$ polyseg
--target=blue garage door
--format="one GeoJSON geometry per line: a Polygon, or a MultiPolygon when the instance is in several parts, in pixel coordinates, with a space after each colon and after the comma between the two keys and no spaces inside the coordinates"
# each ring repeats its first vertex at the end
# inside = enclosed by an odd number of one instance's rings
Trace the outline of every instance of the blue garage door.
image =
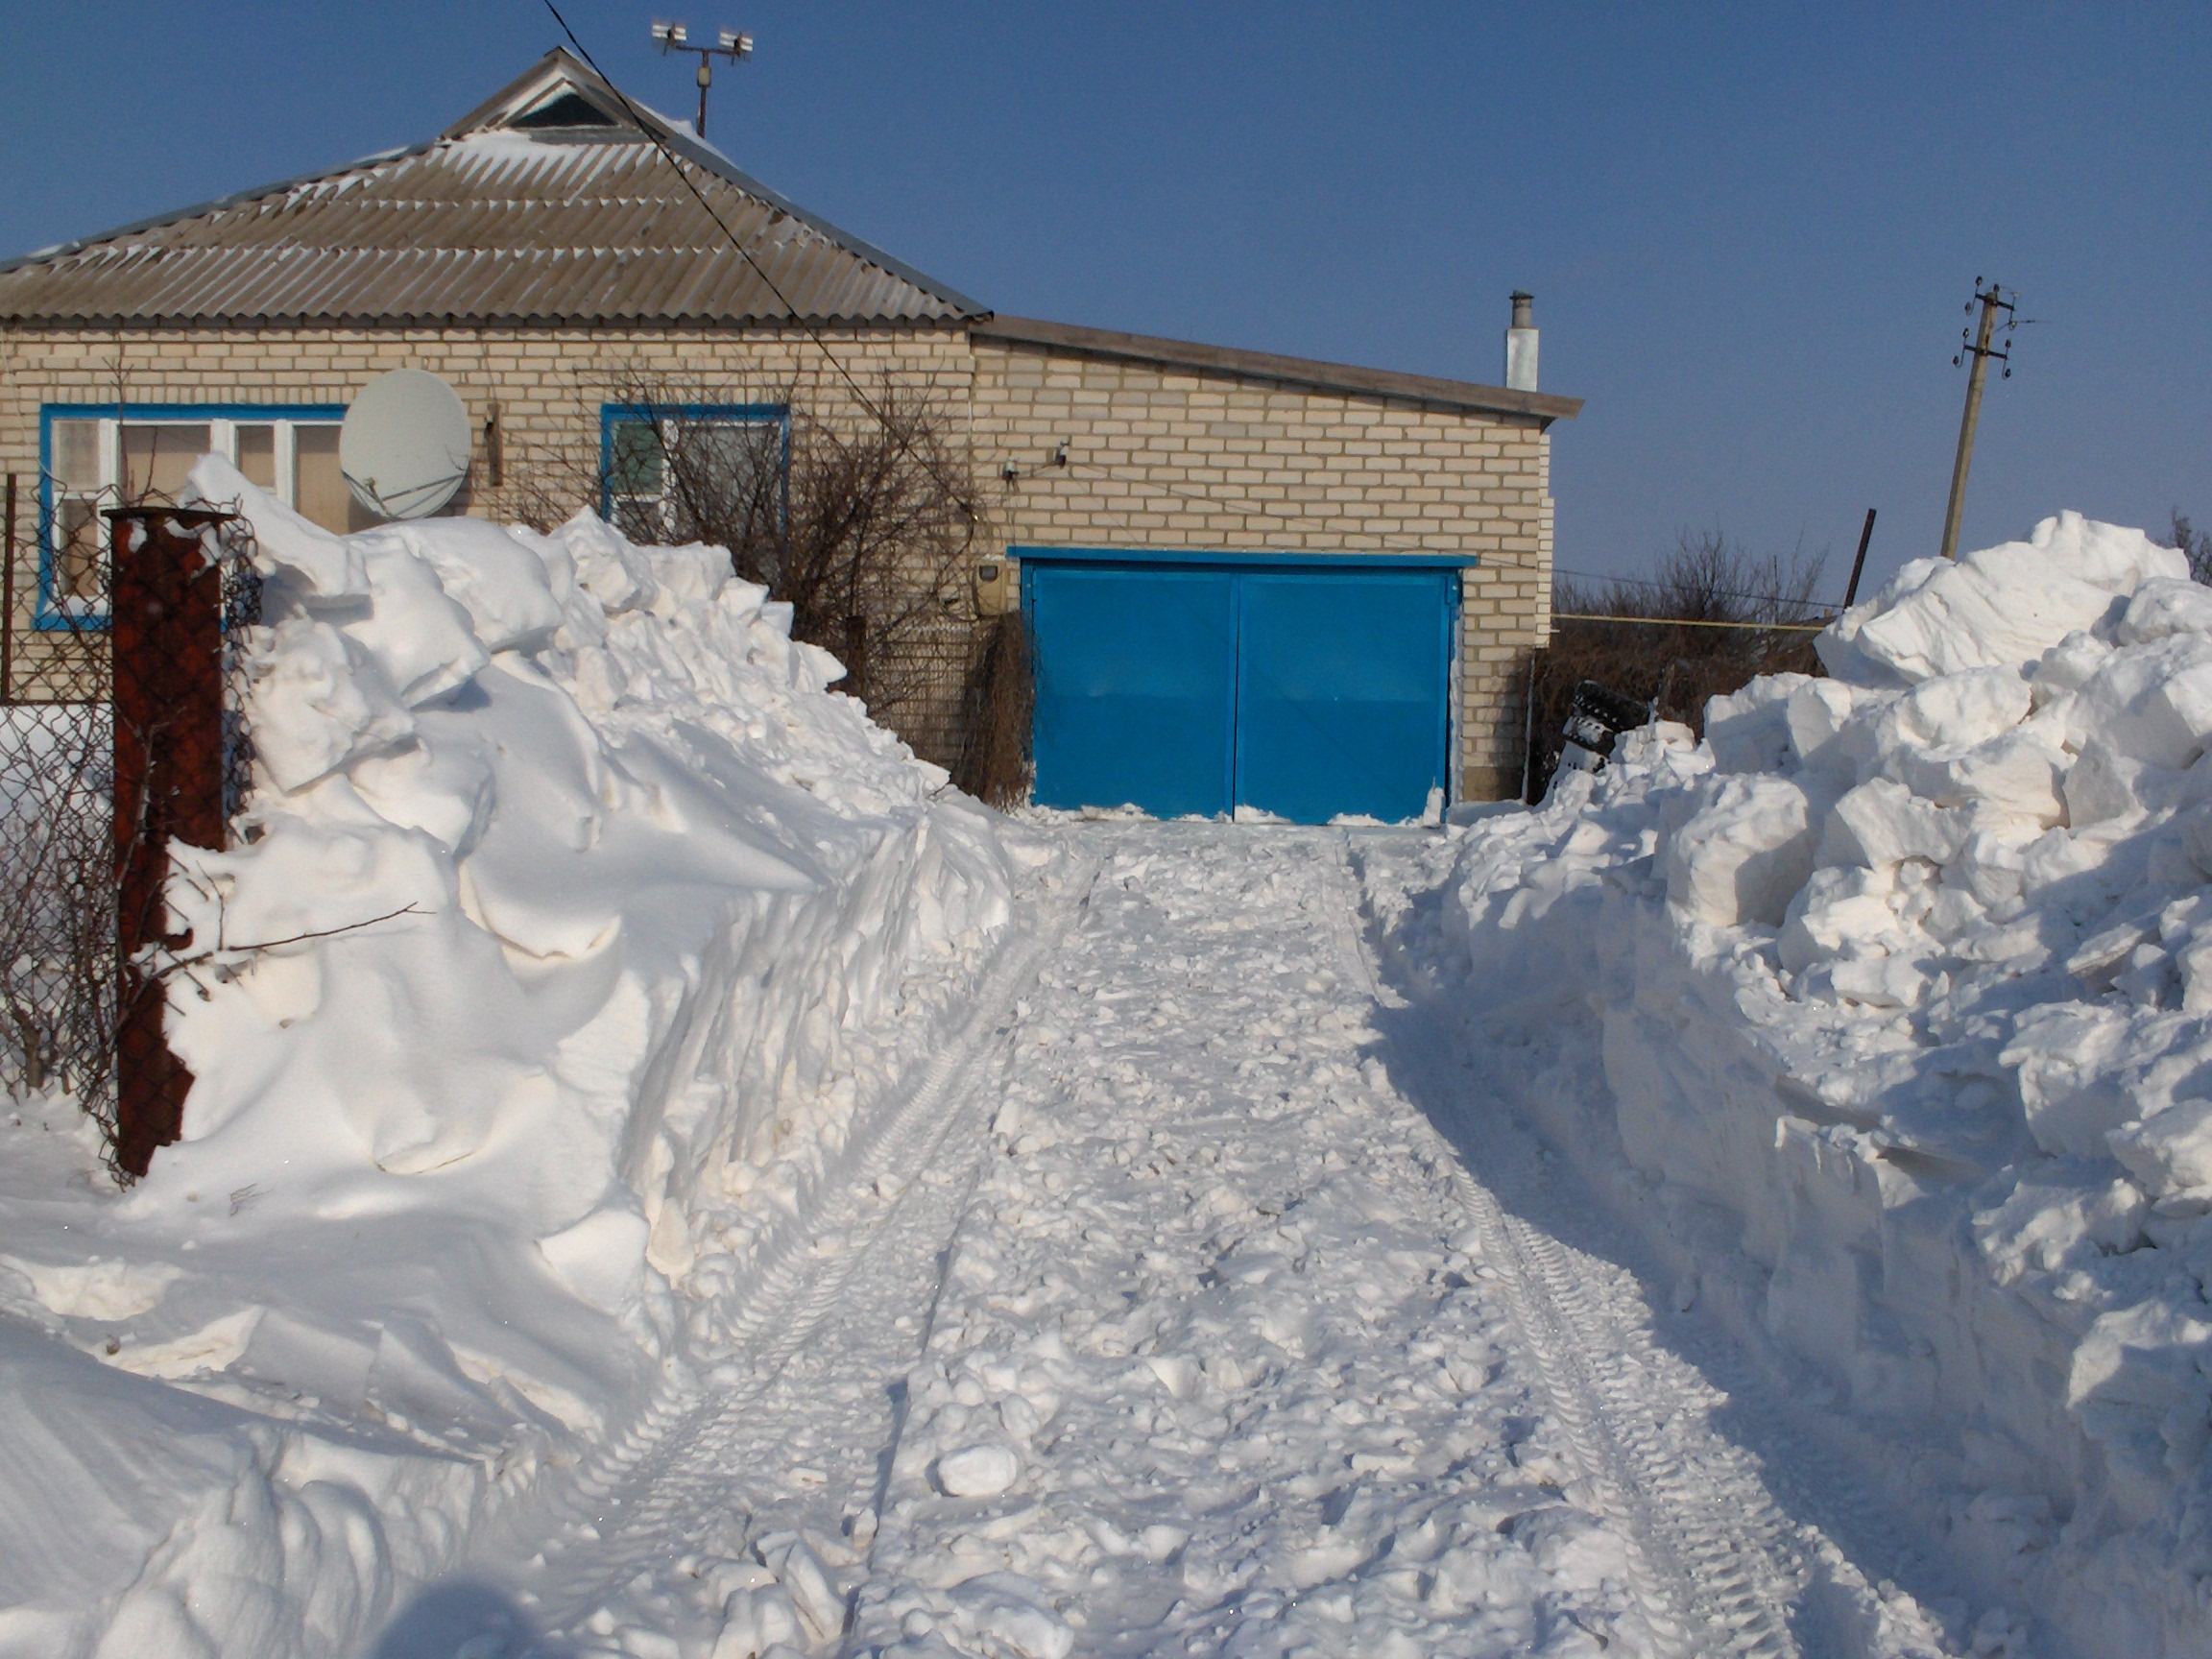
{"type": "Polygon", "coordinates": [[[1449,737],[1448,697],[1459,572],[1455,567],[1217,565],[1052,561],[1048,554],[1023,549],[1023,579],[1036,664],[1036,801],[1059,807],[1138,805],[1160,816],[1218,813],[1242,804],[1308,824],[1353,812],[1393,821],[1418,815],[1446,777],[1449,737]]]}

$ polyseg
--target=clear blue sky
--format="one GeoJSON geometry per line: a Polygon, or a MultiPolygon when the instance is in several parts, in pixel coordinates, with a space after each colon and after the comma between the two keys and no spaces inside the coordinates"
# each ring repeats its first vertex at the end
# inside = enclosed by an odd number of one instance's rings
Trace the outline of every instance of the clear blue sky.
{"type": "MultiPolygon", "coordinates": [[[[752,31],[757,57],[720,74],[709,134],[742,165],[821,214],[1002,311],[1495,382],[1509,289],[1537,294],[1545,389],[1587,397],[1584,417],[1553,429],[1561,565],[1633,572],[1680,528],[1719,526],[1759,549],[1828,548],[1838,588],[1866,505],[1882,509],[1872,570],[1935,548],[1964,383],[1950,360],[1977,274],[2018,287],[2026,317],[2010,382],[1991,382],[1966,518],[1969,546],[2011,536],[2060,506],[2163,530],[2173,506],[2212,521],[2212,330],[2204,301],[2212,256],[2212,7],[1949,6],[875,5],[781,0],[568,1],[565,12],[600,62],[634,94],[676,114],[690,109],[689,71],[648,44],[654,16],[752,31]]],[[[13,8],[0,78],[0,251],[12,252],[424,137],[480,101],[559,39],[539,2],[87,5],[13,8]]]]}

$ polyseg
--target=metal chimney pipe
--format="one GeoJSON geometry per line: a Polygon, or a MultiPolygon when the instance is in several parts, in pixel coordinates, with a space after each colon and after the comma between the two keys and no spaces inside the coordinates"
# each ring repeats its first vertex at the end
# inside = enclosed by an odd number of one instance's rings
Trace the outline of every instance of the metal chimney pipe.
{"type": "Polygon", "coordinates": [[[1504,383],[1508,389],[1531,392],[1538,390],[1538,363],[1539,336],[1532,318],[1532,295],[1522,290],[1511,293],[1511,323],[1504,339],[1504,383]]]}

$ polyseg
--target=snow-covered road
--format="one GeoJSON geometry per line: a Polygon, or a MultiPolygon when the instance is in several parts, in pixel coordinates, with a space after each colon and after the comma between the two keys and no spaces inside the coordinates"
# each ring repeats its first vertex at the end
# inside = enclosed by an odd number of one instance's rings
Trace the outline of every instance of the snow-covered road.
{"type": "Polygon", "coordinates": [[[577,1484],[571,1508],[480,1552],[469,1572],[488,1591],[416,1615],[424,1651],[475,1632],[478,1654],[532,1650],[741,1659],[780,1642],[803,1653],[1019,1654],[1936,1653],[1936,1635],[1877,1560],[1853,1563],[1814,1519],[1867,1508],[1828,1471],[1769,1470],[1729,1429],[1757,1410],[1708,1380],[1668,1292],[1656,1303],[1627,1267],[1567,1243],[1543,1218],[1577,1202],[1569,1178],[1479,1089],[1435,1022],[1379,978],[1362,922],[1357,857],[1343,831],[1108,823],[1080,827],[1025,935],[1009,943],[966,1028],[882,1122],[856,1184],[803,1247],[773,1262],[708,1387],[668,1404],[577,1484]]]}

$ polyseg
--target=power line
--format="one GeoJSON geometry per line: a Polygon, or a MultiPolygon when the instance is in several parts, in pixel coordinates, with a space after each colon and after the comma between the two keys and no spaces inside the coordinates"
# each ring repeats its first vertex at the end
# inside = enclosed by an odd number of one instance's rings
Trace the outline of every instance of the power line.
{"type": "MultiPolygon", "coordinates": [[[[669,163],[700,207],[847,385],[856,401],[887,432],[894,430],[891,419],[871,400],[850,370],[836,356],[820,331],[805,319],[699,189],[683,159],[670,149],[655,125],[646,119],[594,60],[552,0],[542,2],[581,59],[613,94],[631,120],[669,163]]],[[[926,463],[941,486],[972,515],[974,510],[961,492],[936,471],[933,461],[926,463]]],[[[913,444],[911,430],[901,441],[894,456],[904,454],[913,444]]]]}
{"type": "MultiPolygon", "coordinates": [[[[1605,574],[1553,565],[1553,577],[1564,576],[1579,577],[1589,581],[1623,586],[1637,587],[1671,592],[1678,591],[1678,585],[1651,580],[1605,574]]],[[[1780,604],[1789,603],[1780,594],[1714,589],[1702,590],[1717,596],[1740,598],[1750,602],[1780,604]]],[[[1799,602],[1811,606],[1816,602],[1807,600],[1799,602]]]]}
{"type": "Polygon", "coordinates": [[[1821,632],[1830,626],[1830,622],[1804,623],[1717,620],[1566,613],[1552,613],[1552,621],[1564,620],[1635,624],[1663,627],[1699,627],[1770,632],[1783,631],[1821,632]]]}
{"type": "MultiPolygon", "coordinates": [[[[891,421],[870,399],[849,369],[838,359],[820,331],[804,317],[698,188],[685,163],[598,64],[552,0],[542,2],[580,59],[609,87],[631,120],[671,165],[700,207],[839,375],[867,413],[889,431],[891,421]]],[[[1229,503],[1215,497],[1192,495],[1150,480],[1142,481],[1152,492],[1220,511],[1235,510],[1249,516],[1253,510],[1302,524],[1310,521],[1307,514],[1262,499],[1229,503]]],[[[1112,474],[1118,469],[1090,463],[1072,463],[1070,469],[1112,474]]],[[[1523,560],[1503,559],[1500,563],[1526,569],[1523,560]]],[[[912,443],[910,435],[901,442],[900,454],[912,443]]]]}

